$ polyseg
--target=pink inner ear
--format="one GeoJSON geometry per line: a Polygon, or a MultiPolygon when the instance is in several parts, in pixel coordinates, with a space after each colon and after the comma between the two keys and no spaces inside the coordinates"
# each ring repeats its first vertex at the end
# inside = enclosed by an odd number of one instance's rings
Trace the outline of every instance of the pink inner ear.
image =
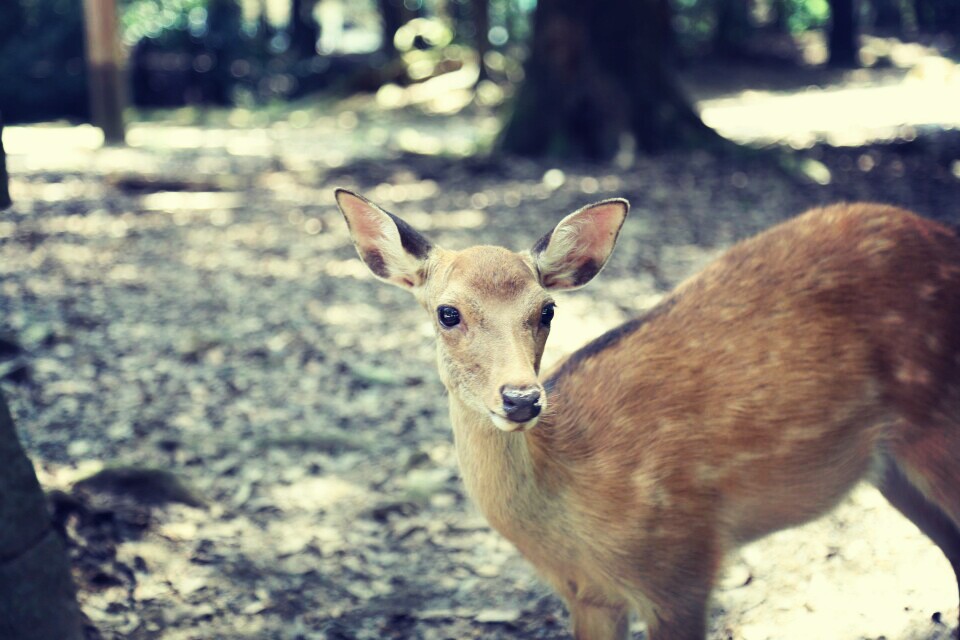
{"type": "Polygon", "coordinates": [[[626,202],[612,201],[587,207],[568,216],[554,231],[545,251],[537,257],[543,285],[548,288],[563,289],[582,286],[595,277],[603,267],[612,252],[621,225],[626,213],[626,202]]]}
{"type": "Polygon", "coordinates": [[[354,237],[363,245],[374,244],[384,237],[383,226],[381,218],[383,214],[374,209],[373,205],[353,196],[344,194],[339,203],[349,220],[354,237]]]}
{"type": "Polygon", "coordinates": [[[608,204],[598,206],[587,211],[583,223],[580,228],[580,236],[578,244],[585,250],[586,255],[579,257],[592,259],[602,263],[606,260],[618,233],[623,216],[623,206],[618,204],[608,204]]]}

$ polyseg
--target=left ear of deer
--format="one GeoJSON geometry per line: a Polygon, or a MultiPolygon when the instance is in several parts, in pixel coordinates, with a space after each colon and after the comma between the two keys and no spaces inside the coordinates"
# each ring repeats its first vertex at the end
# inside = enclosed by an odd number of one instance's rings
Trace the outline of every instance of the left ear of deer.
{"type": "Polygon", "coordinates": [[[424,278],[423,267],[433,247],[431,242],[399,218],[385,211],[364,198],[344,189],[337,189],[336,194],[337,203],[348,224],[351,237],[361,259],[375,276],[380,279],[403,288],[411,289],[422,284],[424,278]]]}
{"type": "Polygon", "coordinates": [[[629,209],[629,203],[623,199],[611,199],[585,207],[569,215],[558,223],[556,227],[536,243],[532,251],[532,256],[538,272],[540,281],[544,288],[554,290],[574,289],[585,285],[601,271],[613,251],[618,235],[629,209]]]}

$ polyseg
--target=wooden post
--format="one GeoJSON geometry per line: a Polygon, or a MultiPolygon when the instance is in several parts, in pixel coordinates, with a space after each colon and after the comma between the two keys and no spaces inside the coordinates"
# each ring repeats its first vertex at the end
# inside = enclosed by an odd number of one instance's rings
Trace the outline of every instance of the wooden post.
{"type": "Polygon", "coordinates": [[[123,114],[124,100],[124,90],[121,79],[120,70],[119,41],[117,35],[117,16],[115,0],[84,0],[84,6],[88,83],[92,120],[94,124],[103,130],[105,142],[109,144],[123,144],[125,138],[123,114]]]}

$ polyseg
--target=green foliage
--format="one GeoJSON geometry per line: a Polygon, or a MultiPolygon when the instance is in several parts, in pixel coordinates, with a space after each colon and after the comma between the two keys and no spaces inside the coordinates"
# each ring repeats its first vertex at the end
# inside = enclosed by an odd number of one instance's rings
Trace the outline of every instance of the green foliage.
{"type": "Polygon", "coordinates": [[[132,45],[144,38],[157,38],[172,31],[188,32],[192,35],[201,36],[206,33],[207,10],[208,0],[127,0],[122,4],[121,17],[122,38],[126,43],[132,45]]]}
{"type": "Polygon", "coordinates": [[[788,12],[787,25],[791,33],[800,33],[811,29],[825,26],[829,18],[830,10],[827,0],[782,0],[788,12]]]}

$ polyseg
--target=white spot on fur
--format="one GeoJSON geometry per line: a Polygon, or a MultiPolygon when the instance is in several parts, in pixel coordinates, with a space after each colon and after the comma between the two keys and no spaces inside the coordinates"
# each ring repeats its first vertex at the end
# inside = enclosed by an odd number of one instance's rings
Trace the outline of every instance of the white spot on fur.
{"type": "Polygon", "coordinates": [[[906,384],[924,386],[930,384],[931,380],[931,373],[916,363],[912,362],[906,362],[899,367],[896,373],[896,377],[899,382],[906,384]]]}
{"type": "Polygon", "coordinates": [[[883,317],[882,322],[889,325],[900,325],[904,324],[904,318],[899,314],[895,312],[889,312],[883,317]]]}

